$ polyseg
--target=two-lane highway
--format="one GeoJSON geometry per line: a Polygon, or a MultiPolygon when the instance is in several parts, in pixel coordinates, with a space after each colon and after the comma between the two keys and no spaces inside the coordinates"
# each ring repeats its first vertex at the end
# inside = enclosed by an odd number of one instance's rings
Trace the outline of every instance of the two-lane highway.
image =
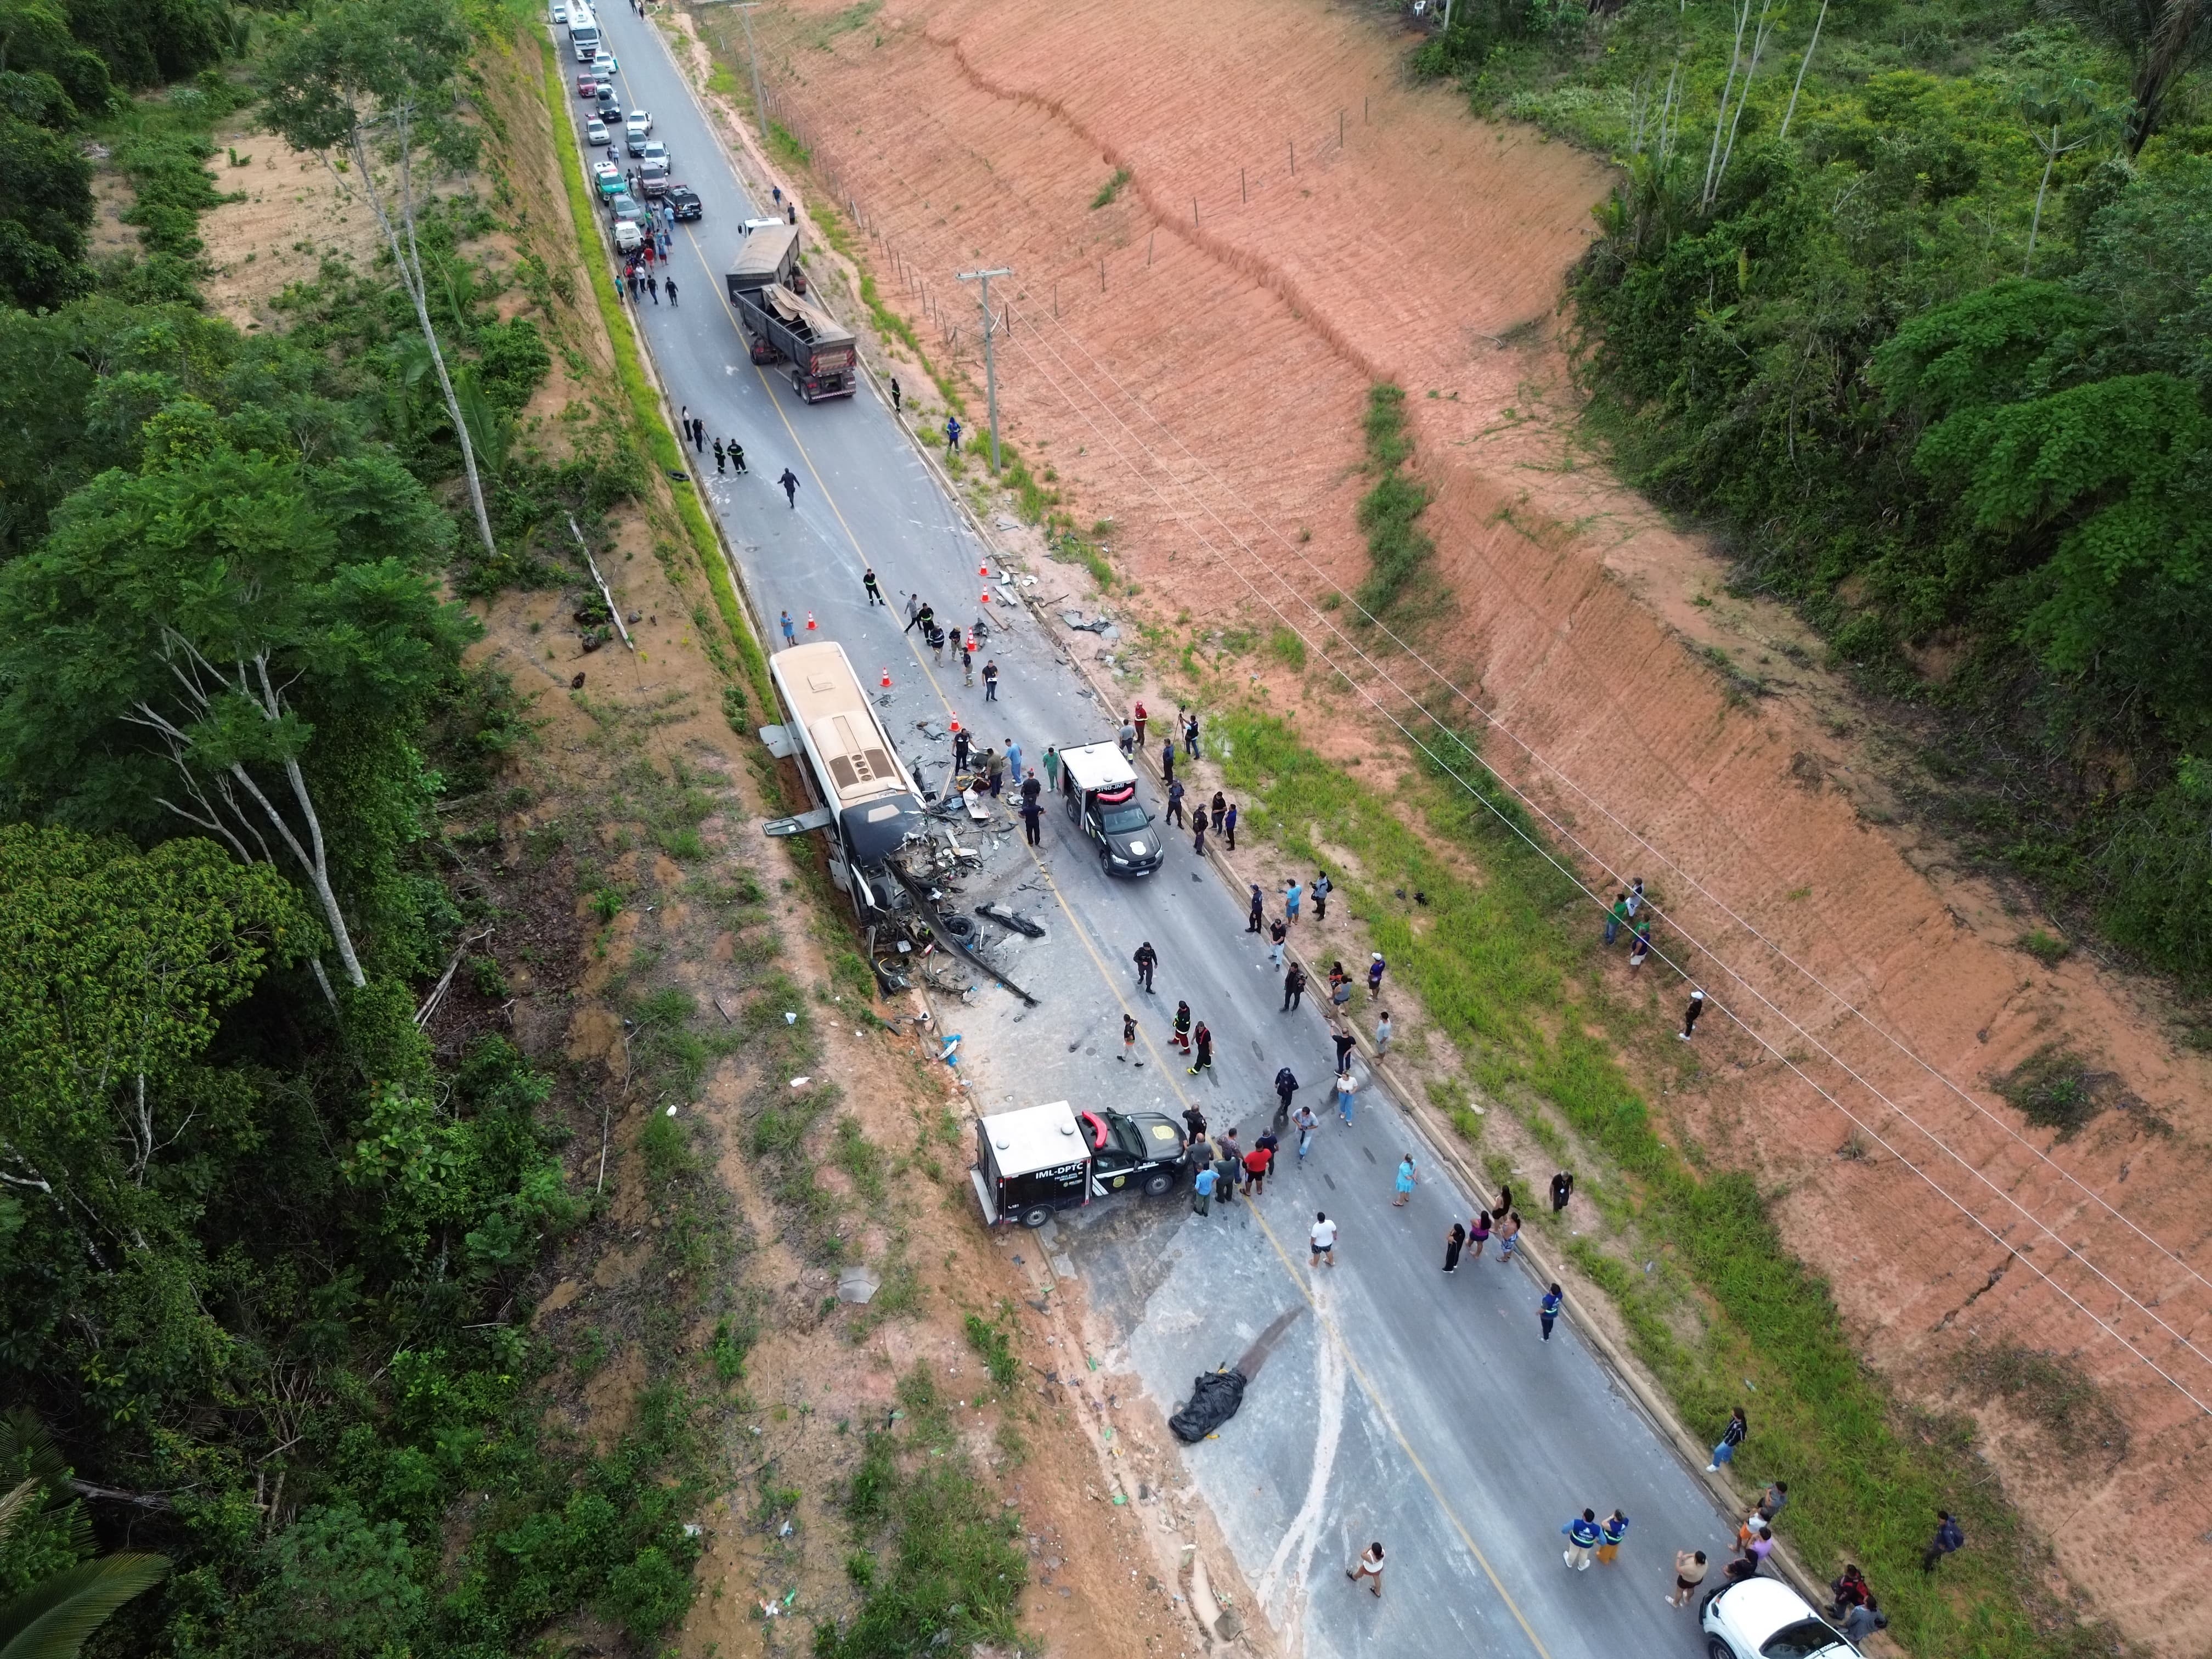
{"type": "MultiPolygon", "coordinates": [[[[1602,1659],[1702,1652],[1692,1615],[1664,1607],[1676,1547],[1704,1547],[1718,1564],[1733,1526],[1565,1322],[1548,1345],[1539,1339],[1536,1285],[1521,1267],[1486,1260],[1440,1273],[1446,1226],[1473,1213],[1399,1109],[1370,1089],[1350,1128],[1327,1110],[1331,1048],[1317,1007],[1281,1012],[1279,982],[1258,938],[1243,931],[1243,903],[1172,835],[1166,868],[1145,882],[1113,882],[1054,811],[1039,857],[1008,851],[1029,909],[1049,914],[1048,938],[1015,947],[1008,969],[1043,999],[1033,1011],[993,990],[963,1012],[963,1067],[980,1110],[1058,1098],[1205,1110],[1218,1127],[1241,1121],[1248,1144],[1269,1112],[1276,1067],[1291,1065],[1326,1125],[1305,1165],[1288,1157],[1264,1200],[1196,1218],[1182,1198],[1102,1205],[1062,1223],[1097,1309],[1121,1335],[1116,1356],[1169,1412],[1196,1372],[1237,1358],[1279,1314],[1294,1316],[1236,1420],[1187,1461],[1273,1624],[1304,1654],[1468,1652],[1506,1659],[1602,1659]],[[1559,1529],[1569,1515],[1619,1505],[1634,1523],[1618,1566],[1570,1572],[1559,1529]],[[1216,1032],[1216,1070],[1191,1078],[1164,1041],[1168,1016],[1181,998],[1216,1032]],[[1380,1603],[1344,1582],[1343,1566],[1373,1537],[1389,1549],[1389,1591],[1380,1603]],[[1337,1267],[1310,1271],[1304,1241],[1316,1209],[1342,1224],[1337,1267]],[[1409,1206],[1390,1204],[1393,1172],[1410,1150],[1428,1174],[1409,1206]],[[1158,995],[1138,990],[1129,957],[1141,939],[1159,952],[1158,995]],[[1120,1060],[1123,1010],[1143,1020],[1145,1066],[1120,1060]]],[[[1016,738],[1027,754],[1110,736],[1120,714],[1099,707],[1033,618],[1000,617],[985,653],[1002,671],[998,702],[930,662],[897,606],[917,592],[950,623],[977,615],[986,550],[865,379],[858,397],[811,405],[752,364],[723,295],[722,271],[744,219],[758,214],[658,32],[625,9],[600,15],[627,109],[645,107],[705,217],[679,229],[672,264],[682,303],[640,306],[643,331],[672,400],[746,450],[750,477],[716,476],[710,453],[693,465],[739,554],[755,602],[842,643],[865,678],[892,672],[886,725],[933,781],[947,754],[917,734],[916,722],[956,717],[994,745],[1016,738]],[[892,608],[870,606],[860,578],[872,563],[892,608]],[[787,465],[801,482],[794,507],[774,482],[787,465]]],[[[571,106],[577,67],[560,40],[571,106]]]]}

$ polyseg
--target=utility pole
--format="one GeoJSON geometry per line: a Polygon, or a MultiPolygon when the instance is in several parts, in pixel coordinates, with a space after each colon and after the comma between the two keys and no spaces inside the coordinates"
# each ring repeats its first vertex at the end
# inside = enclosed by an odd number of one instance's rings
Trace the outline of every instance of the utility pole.
{"type": "Polygon", "coordinates": [[[764,146],[767,139],[769,118],[765,106],[758,70],[757,58],[749,15],[763,0],[744,0],[744,3],[737,3],[734,8],[739,11],[746,36],[750,66],[756,109],[756,119],[764,146]]]}
{"type": "Polygon", "coordinates": [[[987,376],[987,394],[991,440],[991,465],[994,476],[1000,470],[1000,459],[996,398],[993,320],[988,301],[988,284],[991,278],[1012,276],[1011,268],[997,268],[957,274],[958,281],[979,281],[987,376]]]}

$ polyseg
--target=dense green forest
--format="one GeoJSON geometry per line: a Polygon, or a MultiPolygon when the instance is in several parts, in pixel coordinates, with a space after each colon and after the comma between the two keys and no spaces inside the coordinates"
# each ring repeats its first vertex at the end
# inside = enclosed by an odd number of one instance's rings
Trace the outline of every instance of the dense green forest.
{"type": "Polygon", "coordinates": [[[1667,505],[1721,527],[1732,547],[1737,586],[1792,600],[1830,640],[1834,657],[1929,731],[1922,790],[1929,810],[2142,959],[2200,986],[2212,977],[2212,933],[2198,920],[2212,886],[2212,103],[2198,71],[2212,46],[2212,3],[2185,0],[1632,0],[1622,5],[1464,0],[1416,60],[1428,73],[1459,76],[1480,107],[1534,119],[1614,155],[1626,172],[1573,289],[1597,424],[1632,479],[1667,505]]]}
{"type": "Polygon", "coordinates": [[[634,452],[556,465],[515,450],[513,420],[551,362],[529,320],[498,321],[499,278],[463,250],[490,221],[469,198],[422,205],[417,262],[326,267],[283,299],[291,327],[246,336],[203,307],[198,215],[218,201],[212,124],[254,100],[288,132],[353,166],[414,142],[427,173],[465,159],[477,129],[461,14],[424,0],[323,4],[297,17],[201,0],[0,0],[0,1495],[28,1492],[0,1522],[0,1630],[32,1607],[104,1607],[101,1559],[123,1547],[167,1564],[164,1582],[125,1600],[93,1638],[93,1652],[258,1656],[504,1655],[579,1607],[648,1647],[689,1603],[699,1424],[679,1378],[651,1380],[622,1438],[591,1447],[549,1429],[534,1386],[549,1362],[517,1319],[524,1278],[592,1207],[563,1178],[554,1083],[497,1034],[436,1052],[417,1026],[416,1000],[488,904],[440,841],[439,804],[490,792],[523,728],[502,683],[463,665],[476,623],[450,595],[547,579],[572,511],[590,525],[642,476],[634,452]],[[88,259],[93,167],[106,157],[129,185],[141,252],[88,259]]]}

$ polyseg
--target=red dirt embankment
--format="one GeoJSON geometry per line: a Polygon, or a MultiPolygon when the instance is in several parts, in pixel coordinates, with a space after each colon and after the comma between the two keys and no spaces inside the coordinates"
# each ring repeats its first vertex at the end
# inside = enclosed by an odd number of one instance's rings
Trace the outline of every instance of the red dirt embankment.
{"type": "MultiPolygon", "coordinates": [[[[1011,434],[1056,468],[1080,518],[1114,517],[1113,554],[1156,620],[1297,628],[1393,713],[1441,690],[1431,665],[1505,723],[1485,749],[1598,864],[1649,880],[1680,933],[1665,944],[1750,1030],[1708,1019],[1698,1086],[1669,1100],[1720,1158],[1742,1161],[1771,1186],[1790,1248],[1829,1277],[1862,1349],[1911,1395],[1979,1413],[1990,1455],[2066,1570],[2130,1635],[2178,1656],[2212,1640],[2212,1593],[2200,1568],[2212,1396],[2212,1261],[2203,1255],[2211,1118],[2204,1061],[2175,1048],[2147,991],[2077,957],[2050,969],[2014,947],[2032,924],[1990,887],[1947,870],[1944,848],[1891,822],[1867,732],[1787,617],[1722,594],[1720,566],[1576,450],[1553,308],[1609,178],[1595,160],[1527,131],[1471,121],[1449,94],[1399,84],[1399,42],[1352,13],[1248,0],[894,0],[874,15],[816,0],[763,18],[763,49],[785,112],[863,218],[891,302],[975,338],[974,297],[951,273],[983,263],[1013,267],[1000,392],[1011,434]],[[1316,601],[1367,572],[1354,521],[1364,398],[1382,378],[1407,388],[1446,614],[1420,629],[1422,661],[1395,647],[1363,665],[1316,601]],[[2030,1425],[1956,1395],[1952,1362],[1971,1340],[2016,1341],[2077,1359],[2127,1419],[2130,1449],[2111,1467],[2069,1462],[2030,1425]],[[2117,1073],[2132,1098],[2063,1144],[2004,1105],[1989,1080],[2055,1041],[2117,1073]],[[1118,169],[1130,175],[1110,204],[1091,204],[1118,169]]],[[[1337,689],[1324,708],[1376,724],[1360,695],[1337,689]]]]}

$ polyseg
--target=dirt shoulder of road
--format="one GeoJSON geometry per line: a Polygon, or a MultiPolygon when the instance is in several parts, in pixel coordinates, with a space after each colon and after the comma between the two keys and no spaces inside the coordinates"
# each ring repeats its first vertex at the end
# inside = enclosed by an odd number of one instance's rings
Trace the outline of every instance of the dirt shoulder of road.
{"type": "MultiPolygon", "coordinates": [[[[2049,966],[2018,948],[2039,920],[1901,816],[1886,779],[1905,743],[1818,666],[1818,646],[1781,610],[1731,598],[1715,552],[1625,489],[1584,442],[1554,307],[1611,175],[1597,161],[1526,129],[1474,122],[1449,93],[1403,83],[1396,42],[1355,12],[1309,6],[1296,29],[1264,9],[899,0],[867,13],[808,0],[755,18],[775,118],[809,156],[799,193],[832,193],[866,240],[861,258],[936,364],[980,379],[971,328],[933,298],[941,275],[986,260],[1014,268],[999,364],[1001,418],[1074,525],[1109,525],[1115,605],[1132,636],[1107,665],[1123,696],[1240,683],[1335,761],[1395,778],[1410,761],[1364,701],[1443,705],[1482,745],[1582,864],[1647,878],[1701,981],[1747,1026],[1709,1022],[1693,1066],[1639,1042],[1623,1053],[1679,1143],[1758,1179],[1790,1252],[1827,1281],[1854,1343],[1912,1408],[1978,1428],[1977,1447],[2056,1555],[2051,1583],[2161,1653],[2196,1653],[2212,1632],[2212,1599],[2191,1553],[2133,1549],[2142,1523],[2193,1539],[2204,1526],[2191,1494],[2212,1469],[2212,1426],[2143,1357],[2212,1379],[2186,1338],[2212,1306],[2212,1280],[2191,1264],[2212,1146],[2212,1066],[2178,1043],[2163,992],[2077,954],[2049,966]],[[1371,384],[1403,386],[1437,551],[1396,633],[1343,625],[1369,564],[1354,514],[1368,483],[1359,426],[1371,384]],[[1993,1346],[2043,1357],[2126,1426],[2119,1455],[2070,1463],[2019,1396],[1975,1386],[1965,1369],[1993,1346]],[[2112,1086],[2080,1133],[2028,1121],[1996,1085],[2054,1053],[2112,1086]]],[[[1656,1038],[1680,1018],[1679,989],[1593,962],[1601,994],[1645,1010],[1656,1038]]],[[[1465,1091],[1458,1057],[1444,1055],[1428,1079],[1465,1091]]],[[[726,72],[744,65],[699,18],[726,72]]]]}

